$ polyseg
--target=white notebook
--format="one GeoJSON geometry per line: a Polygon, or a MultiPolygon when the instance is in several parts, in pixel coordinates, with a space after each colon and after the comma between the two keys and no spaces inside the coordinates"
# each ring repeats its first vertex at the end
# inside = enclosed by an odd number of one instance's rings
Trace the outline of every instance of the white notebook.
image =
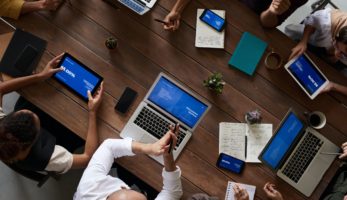
{"type": "MultiPolygon", "coordinates": [[[[205,48],[219,48],[223,49],[224,47],[225,30],[224,29],[221,33],[217,31],[200,20],[199,16],[203,13],[204,9],[198,9],[197,13],[196,32],[195,45],[196,47],[205,48]]],[[[223,18],[225,18],[225,11],[223,10],[211,10],[223,18]]]]}
{"type": "MultiPolygon", "coordinates": [[[[236,199],[234,197],[234,192],[233,187],[236,183],[231,181],[228,181],[228,184],[226,192],[225,200],[232,200],[236,199]]],[[[252,185],[243,184],[239,183],[237,183],[238,185],[243,188],[247,190],[249,196],[249,200],[253,200],[255,195],[256,186],[252,185]]]]}
{"type": "Polygon", "coordinates": [[[249,125],[246,123],[235,123],[221,122],[219,125],[219,153],[224,153],[230,155],[246,162],[261,163],[258,157],[260,153],[270,139],[272,135],[272,124],[259,124],[249,125]]]}

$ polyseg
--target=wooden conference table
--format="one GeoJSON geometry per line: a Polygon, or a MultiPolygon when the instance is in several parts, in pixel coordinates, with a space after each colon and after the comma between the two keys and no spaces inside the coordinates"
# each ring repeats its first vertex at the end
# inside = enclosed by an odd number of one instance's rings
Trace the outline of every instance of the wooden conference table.
{"type": "MultiPolygon", "coordinates": [[[[155,22],[154,18],[163,19],[174,4],[174,0],[159,0],[150,13],[141,17],[118,3],[116,8],[101,0],[71,0],[70,3],[65,2],[57,12],[42,12],[23,16],[19,21],[9,20],[13,24],[37,35],[48,41],[47,49],[40,62],[40,69],[55,55],[67,51],[105,78],[105,92],[102,104],[98,114],[98,129],[101,141],[107,138],[119,138],[119,133],[156,78],[159,72],[164,72],[175,78],[208,100],[213,106],[198,127],[177,161],[182,170],[182,179],[184,191],[184,199],[195,193],[203,192],[224,199],[228,179],[257,186],[256,199],[267,199],[262,187],[268,181],[275,183],[286,199],[318,199],[339,165],[338,159],[331,167],[311,197],[307,198],[280,179],[272,171],[261,164],[247,164],[241,176],[219,169],[215,166],[218,155],[218,122],[243,122],[245,112],[258,108],[262,113],[264,123],[272,123],[276,128],[290,106],[298,113],[309,110],[320,110],[326,114],[328,123],[320,132],[338,145],[347,140],[347,124],[345,118],[347,110],[343,103],[347,105],[347,98],[335,93],[323,94],[311,101],[283,68],[274,71],[266,69],[262,60],[252,78],[239,71],[229,68],[227,63],[242,33],[248,31],[263,39],[286,59],[295,43],[276,30],[266,30],[260,26],[258,16],[235,0],[194,0],[187,7],[183,14],[180,29],[174,33],[163,30],[162,24],[155,22]],[[225,50],[199,49],[194,47],[195,35],[196,9],[205,7],[226,10],[227,20],[225,50]],[[128,113],[123,116],[112,109],[127,85],[138,92],[138,97],[128,113]],[[222,72],[226,84],[222,95],[216,95],[202,86],[202,82],[215,71],[222,72]],[[110,52],[103,43],[110,35],[118,39],[118,47],[110,52]]],[[[87,130],[87,104],[52,79],[20,90],[21,94],[80,136],[84,138],[87,130]]],[[[158,190],[162,187],[161,171],[163,167],[145,155],[118,159],[117,162],[158,190]]],[[[347,85],[347,80],[331,67],[319,60],[314,58],[327,77],[331,80],[347,85]]],[[[1,50],[4,51],[9,35],[1,35],[1,50]]],[[[11,30],[1,24],[0,32],[5,33],[11,30]]]]}

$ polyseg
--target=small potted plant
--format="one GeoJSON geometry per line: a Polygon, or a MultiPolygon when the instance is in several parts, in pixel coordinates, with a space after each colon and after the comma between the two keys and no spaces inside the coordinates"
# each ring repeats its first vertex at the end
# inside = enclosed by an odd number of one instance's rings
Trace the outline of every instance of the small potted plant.
{"type": "Polygon", "coordinates": [[[208,77],[208,79],[203,81],[203,85],[208,88],[217,93],[217,94],[221,94],[223,90],[225,83],[222,79],[223,78],[222,74],[218,72],[214,72],[211,76],[208,77]]]}
{"type": "Polygon", "coordinates": [[[250,111],[246,113],[245,118],[246,122],[249,124],[253,124],[260,123],[262,119],[261,114],[261,113],[257,108],[256,110],[250,111]]]}
{"type": "Polygon", "coordinates": [[[111,50],[116,48],[117,46],[117,39],[113,37],[110,37],[106,39],[105,44],[106,47],[111,50]]]}

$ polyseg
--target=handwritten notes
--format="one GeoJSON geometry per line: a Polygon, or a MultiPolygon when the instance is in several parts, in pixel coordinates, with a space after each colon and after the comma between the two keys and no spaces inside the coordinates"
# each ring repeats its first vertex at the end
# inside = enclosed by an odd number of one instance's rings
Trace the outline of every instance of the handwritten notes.
{"type": "MultiPolygon", "coordinates": [[[[253,200],[255,195],[256,187],[257,186],[244,184],[240,183],[238,183],[237,184],[242,188],[246,189],[248,193],[249,197],[250,200],[253,200]]],[[[233,186],[236,184],[235,182],[229,181],[228,180],[228,184],[226,193],[225,200],[233,200],[235,199],[234,196],[233,186]]]]}
{"type": "Polygon", "coordinates": [[[239,159],[247,162],[260,163],[258,156],[271,137],[272,135],[272,124],[261,124],[249,125],[245,123],[233,123],[221,122],[219,125],[219,153],[222,152],[235,157],[239,159]]]}
{"type": "MultiPolygon", "coordinates": [[[[219,32],[215,30],[200,20],[199,16],[203,13],[204,9],[198,9],[197,13],[196,34],[195,46],[197,47],[204,48],[219,48],[223,49],[224,45],[225,31],[219,32]]],[[[225,11],[223,10],[211,10],[216,13],[220,16],[224,18],[225,18],[225,11]]]]}

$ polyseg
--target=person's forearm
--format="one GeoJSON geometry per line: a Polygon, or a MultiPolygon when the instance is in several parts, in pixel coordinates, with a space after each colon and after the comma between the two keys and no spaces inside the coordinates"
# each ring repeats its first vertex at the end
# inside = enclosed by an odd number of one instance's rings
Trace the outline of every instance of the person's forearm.
{"type": "Polygon", "coordinates": [[[303,41],[306,45],[308,43],[310,36],[314,33],[315,29],[314,27],[309,25],[305,25],[304,31],[303,34],[301,41],[302,43],[303,41]]]}
{"type": "Polygon", "coordinates": [[[174,159],[172,154],[166,155],[167,154],[163,155],[164,161],[164,165],[165,171],[170,172],[175,171],[177,169],[176,166],[174,159]]]}
{"type": "Polygon", "coordinates": [[[149,145],[151,144],[146,144],[134,141],[132,143],[132,152],[135,154],[148,154],[149,152],[149,145]]]}
{"type": "Polygon", "coordinates": [[[43,80],[42,76],[39,75],[41,74],[36,74],[32,75],[23,77],[16,78],[2,82],[1,84],[0,82],[0,94],[3,95],[10,92],[17,90],[21,88],[29,85],[36,82],[41,81],[43,80]]]}
{"type": "Polygon", "coordinates": [[[98,146],[97,123],[96,120],[96,111],[89,111],[89,115],[88,130],[86,139],[85,148],[84,154],[86,154],[90,159],[97,148],[98,146]]]}
{"type": "Polygon", "coordinates": [[[260,19],[262,26],[269,28],[272,28],[277,26],[278,24],[278,16],[270,11],[268,8],[267,10],[263,11],[260,16],[260,19]]]}
{"type": "Polygon", "coordinates": [[[342,94],[347,96],[347,87],[336,83],[333,83],[333,85],[332,90],[336,91],[342,94]]]}
{"type": "Polygon", "coordinates": [[[25,1],[25,2],[22,7],[21,12],[21,14],[24,14],[36,11],[43,10],[44,8],[44,1],[40,0],[41,1],[25,1]]]}
{"type": "Polygon", "coordinates": [[[171,11],[178,12],[178,13],[182,13],[182,12],[190,0],[177,0],[171,11]]]}

